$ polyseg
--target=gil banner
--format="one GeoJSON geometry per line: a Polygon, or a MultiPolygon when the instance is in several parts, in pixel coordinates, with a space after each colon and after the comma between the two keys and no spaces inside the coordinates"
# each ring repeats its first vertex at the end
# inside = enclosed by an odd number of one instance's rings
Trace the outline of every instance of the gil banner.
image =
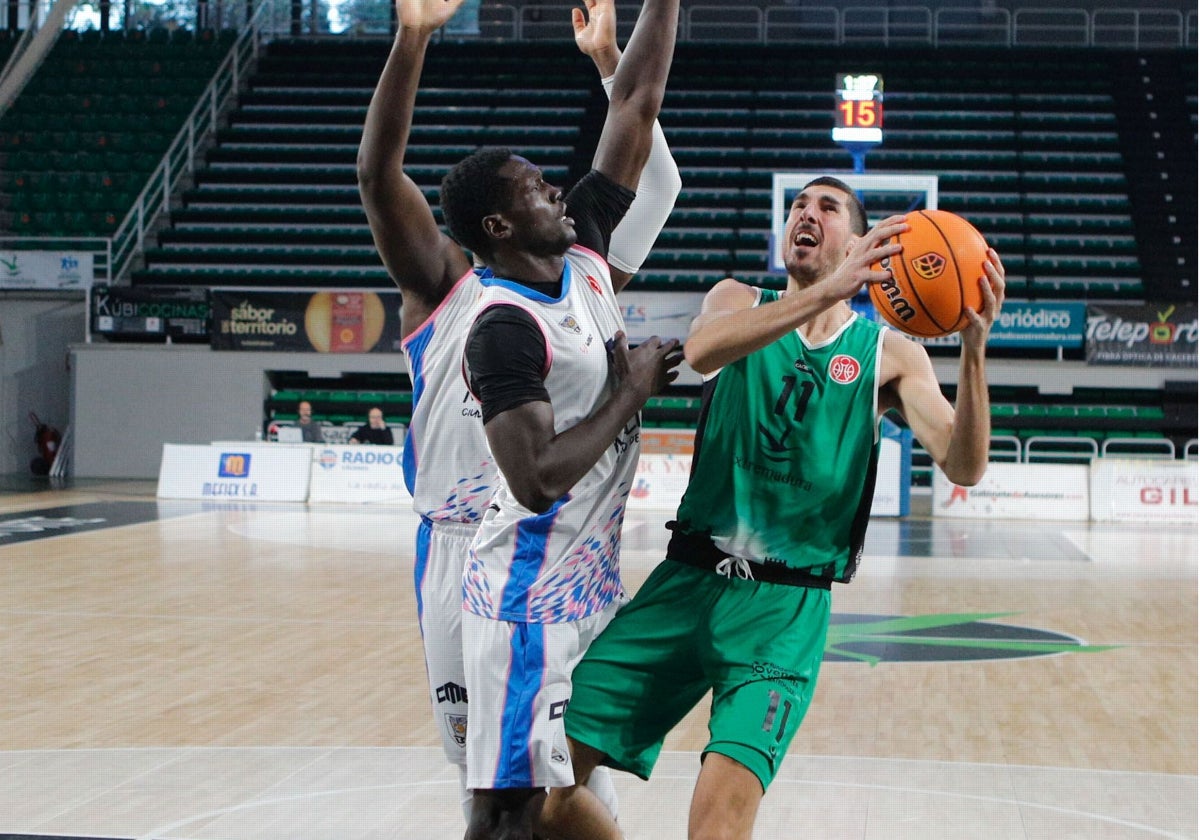
{"type": "Polygon", "coordinates": [[[352,291],[327,291],[315,292],[212,290],[211,295],[212,317],[211,346],[216,350],[356,353],[401,351],[400,296],[398,292],[352,291]]]}
{"type": "Polygon", "coordinates": [[[1197,367],[1197,307],[1193,304],[1147,304],[1143,305],[1121,304],[1101,305],[1089,304],[1085,337],[1086,358],[1087,364],[1177,367],[1197,367]]]}

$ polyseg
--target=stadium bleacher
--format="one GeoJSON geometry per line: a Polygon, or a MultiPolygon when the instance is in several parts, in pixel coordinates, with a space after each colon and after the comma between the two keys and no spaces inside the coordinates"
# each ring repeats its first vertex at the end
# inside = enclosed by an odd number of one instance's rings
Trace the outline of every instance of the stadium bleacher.
{"type": "Polygon", "coordinates": [[[231,42],[233,33],[207,32],[198,37],[188,30],[125,33],[114,29],[101,38],[99,32],[63,32],[41,67],[0,122],[0,226],[14,234],[32,236],[93,236],[110,234],[128,211],[175,134],[180,130],[231,42]]]}
{"type": "MultiPolygon", "coordinates": [[[[1142,57],[1093,49],[811,46],[802,52],[779,45],[680,43],[661,120],[680,167],[685,189],[633,289],[703,291],[728,274],[778,288],[783,278],[766,272],[772,173],[781,170],[850,169],[850,156],[830,140],[832,83],[836,73],[862,67],[885,76],[886,141],[866,158],[869,173],[937,172],[940,206],[972,220],[1004,255],[1011,298],[1099,302],[1195,299],[1171,278],[1195,275],[1196,52],[1170,49],[1150,56],[1144,72],[1169,90],[1156,103],[1176,156],[1190,163],[1191,180],[1166,199],[1144,136],[1146,109],[1134,107],[1145,90],[1128,87],[1128,64],[1142,57]],[[1174,229],[1191,230],[1181,243],[1170,241],[1174,229]]],[[[374,249],[356,187],[355,157],[366,107],[388,49],[385,41],[279,38],[265,43],[239,97],[128,279],[134,286],[393,288],[374,249]]],[[[233,32],[65,34],[30,85],[0,122],[0,226],[11,235],[105,235],[126,212],[232,42],[233,32]]],[[[437,43],[425,70],[409,152],[410,170],[436,211],[438,181],[447,168],[478,145],[510,145],[543,167],[550,181],[567,184],[585,172],[605,102],[592,69],[569,42],[495,43],[437,43]]],[[[996,434],[1024,445],[1033,438],[1073,436],[1095,441],[1147,433],[1182,446],[1195,435],[1195,411],[1180,411],[1162,391],[1121,388],[1101,394],[1078,388],[1069,399],[998,389],[993,395],[996,434]]],[[[319,383],[287,383],[264,404],[264,418],[288,422],[298,393],[312,400],[320,420],[336,425],[357,418],[373,395],[405,399],[405,393],[370,384],[327,399],[319,383]]],[[[669,427],[694,422],[699,395],[680,387],[647,406],[647,423],[669,427]]],[[[396,404],[396,421],[406,421],[405,407],[396,404]]]]}
{"type": "MultiPolygon", "coordinates": [[[[987,233],[1006,256],[1012,295],[1032,298],[1141,299],[1144,288],[1117,110],[1094,51],[1068,51],[1049,64],[1040,52],[1013,52],[986,62],[949,51],[937,58],[895,50],[869,58],[843,51],[806,56],[806,72],[798,75],[786,51],[754,49],[754,62],[731,46],[716,63],[710,53],[683,44],[662,116],[684,179],[684,192],[639,282],[646,288],[706,288],[726,274],[765,278],[770,178],[776,170],[847,168],[848,156],[829,139],[829,82],[838,68],[870,61],[887,79],[888,140],[869,156],[869,172],[938,172],[941,207],[963,214],[987,233]],[[971,74],[957,73],[954,93],[942,90],[950,68],[971,68],[971,74]],[[780,78],[809,80],[788,91],[769,81],[780,78]]],[[[180,207],[132,280],[137,284],[388,286],[389,282],[373,251],[357,196],[353,159],[365,110],[384,52],[380,45],[273,41],[180,207]]],[[[446,45],[427,69],[412,140],[412,172],[434,205],[439,176],[465,152],[481,144],[508,144],[523,151],[558,182],[580,172],[589,143],[580,126],[599,96],[590,69],[568,45],[446,45]],[[537,67],[553,68],[553,88],[521,88],[503,66],[506,55],[538,77],[537,67]],[[473,62],[456,60],[459,49],[470,50],[473,62]]]]}

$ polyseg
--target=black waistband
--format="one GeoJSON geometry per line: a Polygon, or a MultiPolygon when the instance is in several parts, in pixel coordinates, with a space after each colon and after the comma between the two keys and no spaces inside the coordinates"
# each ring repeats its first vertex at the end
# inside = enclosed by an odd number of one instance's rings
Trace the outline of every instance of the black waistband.
{"type": "Polygon", "coordinates": [[[667,559],[732,577],[748,577],[754,581],[808,588],[831,589],[831,579],[819,577],[779,564],[761,564],[738,559],[719,549],[707,534],[690,534],[675,530],[668,545],[667,559]]]}

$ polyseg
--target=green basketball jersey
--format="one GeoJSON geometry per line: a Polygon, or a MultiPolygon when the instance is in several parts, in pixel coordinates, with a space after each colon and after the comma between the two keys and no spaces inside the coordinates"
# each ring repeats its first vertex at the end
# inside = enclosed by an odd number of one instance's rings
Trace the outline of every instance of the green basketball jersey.
{"type": "MultiPolygon", "coordinates": [[[[706,382],[690,480],[678,510],[676,530],[694,534],[710,533],[717,547],[728,554],[764,564],[778,563],[824,578],[845,582],[853,575],[859,559],[873,495],[878,450],[877,387],[884,327],[855,314],[832,338],[814,347],[795,330],[769,345],[725,367],[706,382]]],[[[760,289],[759,304],[777,300],[779,293],[760,289]]]]}

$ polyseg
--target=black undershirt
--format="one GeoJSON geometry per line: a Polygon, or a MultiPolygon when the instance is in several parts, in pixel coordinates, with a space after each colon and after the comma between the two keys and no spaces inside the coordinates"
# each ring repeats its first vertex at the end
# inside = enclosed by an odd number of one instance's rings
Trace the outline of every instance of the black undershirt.
{"type": "MultiPolygon", "coordinates": [[[[547,362],[544,337],[535,319],[521,308],[503,304],[489,308],[477,318],[468,337],[465,353],[471,377],[470,388],[480,401],[484,424],[499,414],[529,402],[550,400],[543,381],[547,362]]],[[[574,220],[577,237],[576,244],[600,254],[607,254],[612,230],[623,217],[634,197],[633,192],[617,184],[598,171],[592,170],[566,196],[567,212],[574,220]]],[[[526,287],[553,299],[560,298],[562,279],[552,283],[520,283],[526,287]]]]}

